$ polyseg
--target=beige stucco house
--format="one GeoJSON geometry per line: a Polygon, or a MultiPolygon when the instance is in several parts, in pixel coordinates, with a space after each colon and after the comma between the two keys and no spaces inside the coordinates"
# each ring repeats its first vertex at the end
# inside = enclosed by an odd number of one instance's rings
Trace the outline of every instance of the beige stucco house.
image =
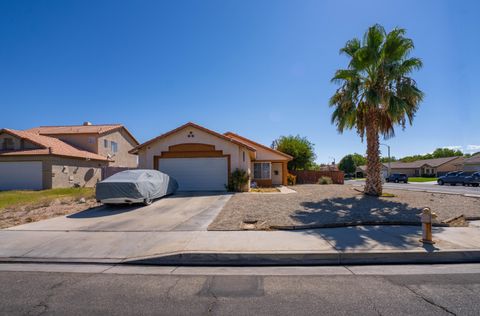
{"type": "Polygon", "coordinates": [[[440,176],[444,175],[449,172],[458,171],[463,163],[464,159],[462,156],[456,156],[454,157],[449,157],[429,159],[420,160],[412,162],[391,162],[391,173],[403,173],[410,177],[431,176],[440,176]]]}
{"type": "MultiPolygon", "coordinates": [[[[389,163],[383,163],[381,171],[384,178],[388,176],[390,166],[390,173],[393,174],[398,173],[405,174],[410,177],[416,177],[427,176],[436,177],[444,175],[449,172],[460,170],[465,158],[461,156],[457,156],[453,157],[449,157],[429,159],[419,160],[412,162],[405,162],[397,161],[389,163]]],[[[366,175],[366,166],[359,166],[356,170],[357,177],[361,177],[366,175]]]]}
{"type": "Polygon", "coordinates": [[[480,154],[476,154],[476,155],[464,160],[463,171],[471,172],[475,172],[480,171],[480,154]]]}
{"type": "Polygon", "coordinates": [[[81,125],[57,126],[42,126],[26,130],[29,132],[56,138],[80,149],[94,153],[104,157],[108,157],[110,161],[109,166],[114,167],[121,167],[136,168],[138,164],[136,155],[129,153],[130,150],[139,145],[139,143],[126,127],[120,124],[110,124],[94,125],[89,122],[86,122],[81,125]]]}
{"type": "MultiPolygon", "coordinates": [[[[357,166],[355,173],[355,177],[358,178],[362,178],[366,177],[367,171],[367,165],[357,166]]],[[[381,177],[384,179],[388,177],[388,164],[382,164],[381,171],[381,177]]]]}
{"type": "Polygon", "coordinates": [[[30,132],[7,129],[0,129],[0,190],[26,189],[31,190],[37,190],[54,188],[79,186],[84,187],[94,186],[101,178],[101,169],[109,164],[109,159],[98,154],[76,148],[58,139],[30,132]]]}
{"type": "Polygon", "coordinates": [[[267,186],[287,184],[287,162],[293,158],[283,153],[231,132],[222,134],[190,122],[150,140],[132,149],[130,153],[137,154],[139,158],[139,168],[154,169],[167,173],[179,182],[179,190],[188,191],[225,191],[227,184],[232,172],[236,169],[245,170],[250,177],[250,181],[254,181],[261,186],[267,186]]]}

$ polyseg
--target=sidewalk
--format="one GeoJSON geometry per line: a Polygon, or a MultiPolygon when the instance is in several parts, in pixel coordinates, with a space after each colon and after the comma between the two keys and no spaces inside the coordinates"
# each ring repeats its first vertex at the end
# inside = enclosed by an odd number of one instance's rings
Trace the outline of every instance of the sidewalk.
{"type": "Polygon", "coordinates": [[[0,262],[58,262],[81,263],[107,263],[201,265],[263,265],[354,264],[405,263],[480,262],[480,229],[476,227],[434,227],[434,245],[424,245],[419,242],[422,228],[411,226],[358,226],[352,227],[288,231],[187,231],[155,232],[151,231],[135,232],[39,231],[0,230],[0,262]]]}

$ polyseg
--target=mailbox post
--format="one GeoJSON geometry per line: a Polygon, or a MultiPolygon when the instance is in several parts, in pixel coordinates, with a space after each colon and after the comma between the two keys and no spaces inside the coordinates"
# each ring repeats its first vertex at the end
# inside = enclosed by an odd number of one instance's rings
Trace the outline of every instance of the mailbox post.
{"type": "Polygon", "coordinates": [[[434,244],[435,243],[432,239],[432,222],[437,216],[436,214],[432,212],[430,208],[429,209],[428,207],[423,209],[421,217],[422,227],[422,238],[420,241],[424,243],[430,244],[434,244]]]}

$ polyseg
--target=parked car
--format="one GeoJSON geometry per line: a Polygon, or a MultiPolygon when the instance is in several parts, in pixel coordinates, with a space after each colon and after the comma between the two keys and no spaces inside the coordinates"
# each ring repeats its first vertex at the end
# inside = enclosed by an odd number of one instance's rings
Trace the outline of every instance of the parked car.
{"type": "Polygon", "coordinates": [[[470,186],[474,186],[476,187],[480,186],[480,172],[476,172],[471,175],[466,177],[465,177],[464,181],[464,185],[470,186]]]}
{"type": "Polygon", "coordinates": [[[408,176],[405,174],[396,173],[392,174],[386,178],[386,182],[392,182],[397,183],[401,182],[408,183],[408,176]]]}
{"type": "Polygon", "coordinates": [[[439,185],[450,184],[450,185],[463,184],[465,183],[465,179],[468,175],[468,174],[464,172],[460,172],[456,171],[458,172],[450,172],[448,173],[444,176],[438,178],[437,182],[439,185]]]}
{"type": "Polygon", "coordinates": [[[96,187],[96,200],[105,204],[142,203],[148,206],[154,200],[173,193],[177,190],[178,186],[177,181],[168,175],[164,173],[154,170],[128,170],[117,173],[98,183],[96,187]]]}

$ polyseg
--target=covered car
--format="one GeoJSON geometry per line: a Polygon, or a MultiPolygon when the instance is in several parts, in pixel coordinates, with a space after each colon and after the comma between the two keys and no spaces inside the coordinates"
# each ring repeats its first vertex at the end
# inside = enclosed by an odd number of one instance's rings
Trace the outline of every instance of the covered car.
{"type": "Polygon", "coordinates": [[[154,170],[146,170],[139,169],[135,170],[128,170],[117,173],[98,183],[96,187],[96,197],[97,201],[107,204],[134,203],[143,203],[147,205],[151,204],[153,200],[174,193],[178,187],[177,181],[168,175],[164,173],[154,170]]]}

